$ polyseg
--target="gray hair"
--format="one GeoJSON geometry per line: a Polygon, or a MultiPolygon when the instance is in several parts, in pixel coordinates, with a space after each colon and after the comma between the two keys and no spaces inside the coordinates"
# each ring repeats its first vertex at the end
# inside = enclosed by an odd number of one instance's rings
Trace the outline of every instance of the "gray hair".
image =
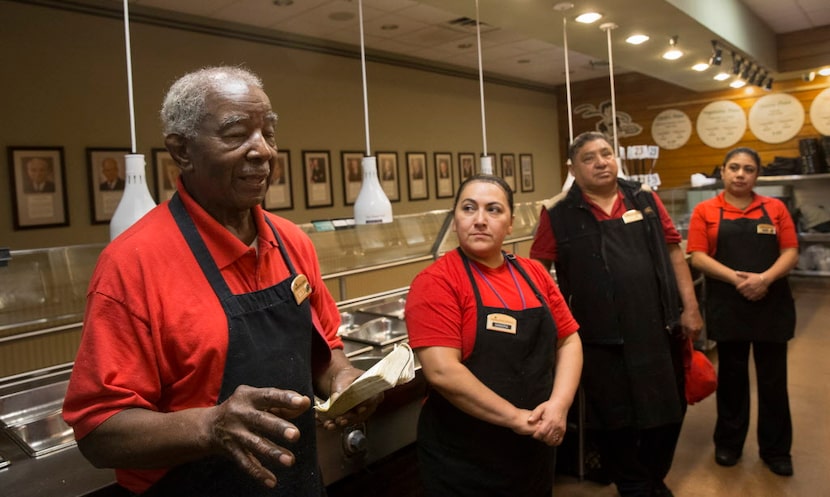
{"type": "Polygon", "coordinates": [[[221,82],[227,81],[242,82],[250,86],[263,89],[262,81],[258,76],[244,68],[231,66],[219,66],[217,67],[207,67],[184,75],[172,84],[165,97],[160,113],[164,135],[178,134],[191,139],[196,136],[197,128],[206,114],[206,107],[205,103],[208,93],[212,90],[221,82]]]}

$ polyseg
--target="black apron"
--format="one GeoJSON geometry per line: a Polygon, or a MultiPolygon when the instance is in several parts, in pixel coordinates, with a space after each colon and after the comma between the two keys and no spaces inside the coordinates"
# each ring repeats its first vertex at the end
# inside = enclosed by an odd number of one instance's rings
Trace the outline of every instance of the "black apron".
{"type": "MultiPolygon", "coordinates": [[[[471,416],[458,409],[436,391],[432,389],[419,416],[418,433],[419,462],[427,495],[434,497],[464,496],[481,497],[498,496],[549,497],[553,483],[555,449],[529,436],[518,435],[508,428],[493,425],[471,416]]],[[[521,311],[484,306],[467,257],[459,250],[475,294],[477,305],[477,331],[474,349],[464,364],[482,383],[519,408],[532,409],[551,397],[557,340],[557,328],[544,298],[512,254],[504,254],[507,260],[530,285],[542,306],[521,311]],[[490,314],[505,314],[517,319],[516,334],[487,331],[487,321],[490,314]]]]}
{"type": "MultiPolygon", "coordinates": [[[[626,427],[649,428],[682,421],[684,412],[682,368],[679,339],[670,330],[666,330],[659,282],[650,248],[645,216],[657,216],[650,209],[646,212],[638,211],[645,217],[626,223],[624,218],[600,221],[602,257],[612,278],[613,292],[622,345],[606,345],[584,344],[583,383],[587,397],[586,425],[592,428],[615,429],[626,427]]],[[[596,312],[613,311],[597,308],[596,312]]]]}
{"type": "MultiPolygon", "coordinates": [[[[294,390],[313,399],[311,371],[312,341],[316,332],[313,327],[309,299],[298,305],[290,286],[297,273],[274,226],[265,218],[275,235],[281,254],[290,274],[287,279],[271,287],[247,294],[236,295],[232,294],[177,193],[169,203],[172,214],[197,260],[221,303],[227,317],[229,332],[227,356],[218,403],[225,401],[240,384],[294,390]]],[[[143,495],[179,497],[189,495],[202,497],[215,496],[293,496],[300,497],[325,495],[316,451],[316,428],[313,410],[309,409],[291,422],[297,426],[302,435],[297,443],[277,442],[294,452],[296,463],[290,468],[268,467],[277,477],[277,487],[269,489],[239,469],[236,462],[224,457],[216,456],[185,464],[172,469],[143,495]]]]}
{"type": "MultiPolygon", "coordinates": [[[[795,326],[795,306],[787,278],[781,278],[771,283],[766,296],[758,301],[751,301],[743,297],[732,284],[706,277],[706,317],[708,338],[718,341],[760,341],[785,342],[793,337],[795,326]]],[[[759,225],[774,226],[765,208],[761,205],[763,216],[758,219],[741,218],[732,220],[724,219],[724,211],[721,207],[718,231],[717,249],[714,258],[732,270],[761,273],[773,265],[780,255],[778,238],[776,233],[758,233],[765,230],[759,225]]]]}

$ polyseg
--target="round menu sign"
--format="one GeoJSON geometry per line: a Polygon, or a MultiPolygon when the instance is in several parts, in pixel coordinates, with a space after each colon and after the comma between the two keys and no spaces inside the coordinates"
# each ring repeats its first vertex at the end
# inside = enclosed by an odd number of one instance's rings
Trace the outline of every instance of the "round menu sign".
{"type": "Polygon", "coordinates": [[[692,123],[687,114],[680,110],[674,109],[668,109],[659,113],[653,120],[651,130],[652,137],[657,145],[664,149],[671,150],[677,149],[686,144],[690,137],[692,132],[692,123]]]}
{"type": "Polygon", "coordinates": [[[789,94],[783,93],[765,95],[758,99],[752,106],[749,113],[749,127],[753,134],[760,140],[767,143],[782,143],[796,136],[803,126],[805,117],[804,109],[798,99],[789,94]]]}
{"type": "Polygon", "coordinates": [[[827,88],[818,94],[813,101],[810,108],[810,119],[813,126],[823,135],[830,136],[830,88],[827,88]]]}
{"type": "Polygon", "coordinates": [[[746,131],[746,117],[741,106],[729,100],[711,102],[702,109],[697,119],[696,130],[702,142],[707,145],[714,148],[727,148],[738,142],[746,131]]]}

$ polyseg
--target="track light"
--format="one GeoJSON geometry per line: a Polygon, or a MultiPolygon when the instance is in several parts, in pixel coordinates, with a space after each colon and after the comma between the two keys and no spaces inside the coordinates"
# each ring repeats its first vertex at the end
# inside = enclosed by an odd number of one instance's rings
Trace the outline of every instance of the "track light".
{"type": "Polygon", "coordinates": [[[716,40],[712,40],[711,42],[713,50],[712,55],[710,58],[709,63],[710,66],[717,66],[721,65],[723,58],[722,53],[722,49],[720,49],[716,40]]]}
{"type": "Polygon", "coordinates": [[[678,35],[675,35],[670,38],[669,43],[670,47],[667,51],[663,53],[662,58],[669,60],[675,60],[683,56],[683,52],[677,48],[678,35]]]}
{"type": "Polygon", "coordinates": [[[773,78],[769,77],[771,78],[767,79],[765,86],[764,84],[764,89],[770,91],[768,90],[772,90],[773,80],[773,78]]]}
{"type": "Polygon", "coordinates": [[[733,75],[739,75],[741,72],[743,64],[743,60],[739,54],[736,54],[733,50],[732,55],[732,62],[733,60],[732,71],[733,75]]]}

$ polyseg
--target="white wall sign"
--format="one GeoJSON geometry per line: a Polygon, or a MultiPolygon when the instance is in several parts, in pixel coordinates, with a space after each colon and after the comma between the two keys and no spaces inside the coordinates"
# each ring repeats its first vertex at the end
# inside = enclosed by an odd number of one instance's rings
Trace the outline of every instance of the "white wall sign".
{"type": "Polygon", "coordinates": [[[798,99],[788,93],[777,93],[763,96],[754,103],[749,112],[749,127],[753,134],[760,140],[767,143],[781,143],[791,139],[798,134],[804,124],[805,114],[804,109],[798,99]]]}
{"type": "Polygon", "coordinates": [[[653,120],[651,130],[652,137],[657,145],[664,149],[671,150],[677,149],[686,144],[690,137],[692,132],[692,124],[691,120],[685,112],[675,109],[668,109],[659,113],[653,120]]]}
{"type": "Polygon", "coordinates": [[[820,134],[827,136],[830,136],[830,88],[827,88],[817,95],[811,104],[810,109],[810,119],[812,124],[820,134]]]}
{"type": "Polygon", "coordinates": [[[711,102],[702,109],[697,119],[696,130],[703,143],[714,148],[727,148],[740,141],[746,130],[746,116],[740,106],[734,102],[727,100],[711,102]]]}

